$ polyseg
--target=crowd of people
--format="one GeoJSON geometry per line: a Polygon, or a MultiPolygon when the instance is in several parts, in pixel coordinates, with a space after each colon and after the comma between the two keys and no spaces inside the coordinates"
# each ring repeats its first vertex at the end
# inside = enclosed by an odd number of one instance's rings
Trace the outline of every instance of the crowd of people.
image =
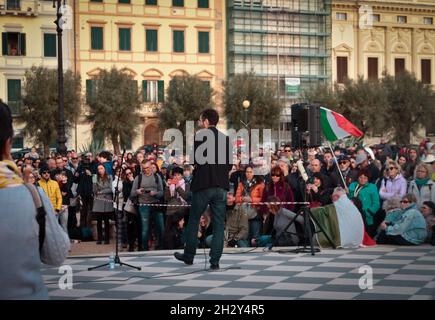
{"type": "MultiPolygon", "coordinates": [[[[367,234],[379,243],[415,245],[432,241],[435,224],[435,146],[426,138],[418,148],[403,148],[393,152],[391,146],[383,141],[372,150],[356,145],[346,148],[293,148],[284,145],[271,154],[271,169],[267,172],[258,168],[265,164],[253,156],[249,157],[249,164],[241,164],[241,160],[248,157],[240,149],[230,174],[230,189],[227,196],[227,211],[225,231],[225,246],[249,247],[258,245],[257,241],[263,235],[270,235],[279,245],[298,245],[303,237],[285,236],[288,230],[283,229],[301,207],[300,202],[309,201],[311,209],[332,204],[332,195],[337,187],[344,189],[361,214],[367,234]],[[309,178],[304,185],[296,162],[302,159],[309,178]],[[254,171],[265,173],[260,175],[254,175],[254,171]],[[279,203],[267,206],[267,202],[279,203]]],[[[79,156],[76,151],[70,151],[64,157],[55,155],[43,160],[33,147],[31,152],[15,162],[22,172],[25,181],[39,185],[46,193],[58,215],[59,222],[72,239],[92,240],[92,221],[96,219],[97,244],[110,243],[110,221],[117,221],[120,247],[126,250],[175,249],[183,248],[185,226],[188,219],[191,196],[189,189],[194,169],[183,156],[165,158],[157,149],[147,152],[143,148],[135,154],[127,153],[123,159],[104,150],[95,156],[89,152],[79,156]]],[[[198,246],[209,246],[211,242],[212,226],[211,211],[207,210],[203,215],[198,228],[198,246]]],[[[262,149],[257,156],[262,156],[262,149]]]]}

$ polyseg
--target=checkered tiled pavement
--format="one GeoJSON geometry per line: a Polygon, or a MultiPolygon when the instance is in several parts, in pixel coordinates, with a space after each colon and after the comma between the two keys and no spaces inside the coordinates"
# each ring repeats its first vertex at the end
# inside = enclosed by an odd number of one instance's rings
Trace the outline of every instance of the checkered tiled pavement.
{"type": "Polygon", "coordinates": [[[224,253],[220,263],[221,269],[228,267],[236,267],[240,268],[216,272],[205,271],[203,251],[198,250],[193,266],[186,266],[172,257],[172,252],[162,252],[158,256],[155,252],[121,256],[121,261],[142,267],[142,271],[134,271],[130,268],[117,266],[113,271],[106,267],[87,272],[88,267],[107,262],[108,257],[88,258],[71,258],[65,262],[72,266],[74,285],[72,290],[60,290],[57,282],[61,276],[56,268],[44,269],[43,274],[52,299],[114,299],[201,300],[219,300],[312,299],[406,299],[428,299],[435,300],[435,246],[406,247],[378,246],[377,247],[348,250],[324,250],[316,255],[272,252],[259,249],[249,253],[241,253],[244,249],[239,249],[234,253],[224,253]],[[373,289],[361,290],[358,284],[361,275],[358,268],[368,264],[373,270],[373,289]],[[192,272],[181,276],[177,274],[192,272]],[[160,278],[146,279],[159,276],[160,278]]]}

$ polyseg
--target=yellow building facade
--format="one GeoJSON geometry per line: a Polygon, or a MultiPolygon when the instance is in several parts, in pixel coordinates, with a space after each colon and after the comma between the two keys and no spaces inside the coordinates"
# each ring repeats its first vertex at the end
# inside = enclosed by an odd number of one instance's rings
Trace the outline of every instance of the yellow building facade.
{"type": "MultiPolygon", "coordinates": [[[[0,0],[0,31],[2,39],[0,57],[0,99],[9,104],[14,117],[18,115],[22,106],[21,99],[25,70],[33,66],[45,66],[49,68],[57,68],[57,48],[56,27],[54,23],[56,10],[52,6],[52,1],[22,0],[0,0]]],[[[72,43],[73,30],[64,30],[62,42],[63,48],[64,70],[71,68],[73,52],[70,43],[72,43]]],[[[26,140],[21,134],[22,126],[14,121],[15,136],[14,143],[14,149],[19,149],[25,146],[31,146],[31,142],[26,140]]]]}
{"type": "Polygon", "coordinates": [[[434,85],[435,63],[435,0],[422,0],[408,1],[404,0],[384,1],[358,1],[334,0],[332,6],[332,58],[333,81],[341,83],[345,77],[356,79],[360,74],[366,78],[381,77],[384,70],[393,75],[404,69],[414,73],[417,78],[434,85]]]}
{"type": "MultiPolygon", "coordinates": [[[[381,78],[384,71],[394,75],[404,70],[414,73],[416,77],[424,83],[430,84],[435,90],[435,0],[410,0],[364,1],[332,0],[332,79],[334,83],[343,83],[346,78],[355,79],[360,75],[367,79],[381,78]]],[[[413,142],[418,142],[423,136],[435,134],[435,125],[428,124],[417,137],[412,138],[413,142]]],[[[378,143],[378,138],[373,140],[378,143]]]]}
{"type": "MultiPolygon", "coordinates": [[[[141,111],[141,123],[140,133],[132,143],[133,150],[144,144],[161,143],[162,135],[156,115],[156,108],[160,108],[170,81],[174,76],[183,74],[196,75],[217,91],[216,104],[221,108],[221,84],[225,77],[225,2],[221,0],[104,0],[100,2],[85,0],[77,0],[74,9],[74,20],[77,31],[75,40],[76,56],[75,64],[81,75],[83,91],[90,90],[92,85],[92,76],[97,75],[100,69],[108,69],[114,66],[132,75],[139,88],[145,92],[143,107],[141,111]]],[[[77,127],[77,142],[79,146],[91,142],[91,126],[82,119],[77,127]]]]}

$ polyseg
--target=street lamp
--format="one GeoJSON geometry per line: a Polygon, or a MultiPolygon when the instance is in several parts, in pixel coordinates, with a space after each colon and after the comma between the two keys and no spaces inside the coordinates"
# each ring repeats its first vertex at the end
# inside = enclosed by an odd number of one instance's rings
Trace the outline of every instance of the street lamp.
{"type": "MultiPolygon", "coordinates": [[[[54,22],[57,26],[56,30],[57,32],[58,64],[58,119],[57,142],[57,152],[62,155],[66,155],[67,150],[66,143],[65,127],[64,110],[64,98],[63,75],[62,45],[62,27],[64,22],[62,19],[61,4],[61,0],[53,0],[53,8],[57,8],[57,17],[54,22]]],[[[65,7],[65,0],[64,0],[63,4],[65,7]]]]}
{"type": "Polygon", "coordinates": [[[247,129],[248,125],[248,110],[250,106],[250,101],[248,100],[244,100],[242,104],[244,110],[245,116],[245,121],[244,123],[241,119],[241,122],[247,129]]]}

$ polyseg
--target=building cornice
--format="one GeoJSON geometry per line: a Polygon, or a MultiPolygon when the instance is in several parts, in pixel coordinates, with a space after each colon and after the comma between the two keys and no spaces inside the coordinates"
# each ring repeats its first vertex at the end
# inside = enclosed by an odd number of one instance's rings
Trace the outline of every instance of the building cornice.
{"type": "Polygon", "coordinates": [[[366,1],[362,2],[356,1],[335,1],[331,4],[333,9],[349,10],[358,10],[362,4],[366,4],[370,5],[373,10],[376,11],[404,12],[421,13],[428,13],[435,14],[435,5],[426,5],[411,3],[404,4],[395,2],[381,2],[366,1]]]}

